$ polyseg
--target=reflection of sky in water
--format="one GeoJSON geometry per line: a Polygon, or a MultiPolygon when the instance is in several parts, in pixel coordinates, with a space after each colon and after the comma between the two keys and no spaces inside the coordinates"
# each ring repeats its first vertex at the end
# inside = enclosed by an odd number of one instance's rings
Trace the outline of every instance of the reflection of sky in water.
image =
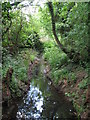
{"type": "Polygon", "coordinates": [[[28,119],[32,118],[33,119],[40,118],[41,116],[42,110],[43,112],[43,106],[42,108],[43,104],[43,99],[42,94],[41,90],[40,92],[38,88],[31,85],[30,84],[30,89],[27,94],[27,96],[22,99],[24,100],[22,104],[21,106],[20,104],[17,114],[17,118],[19,119],[23,118],[24,119],[28,119]]]}

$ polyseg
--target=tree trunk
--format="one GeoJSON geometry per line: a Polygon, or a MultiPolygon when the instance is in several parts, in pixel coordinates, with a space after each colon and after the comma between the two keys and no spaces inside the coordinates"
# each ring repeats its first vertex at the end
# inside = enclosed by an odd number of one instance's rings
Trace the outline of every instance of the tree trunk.
{"type": "MultiPolygon", "coordinates": [[[[73,59],[75,54],[76,54],[74,50],[71,50],[70,52],[63,46],[59,40],[56,32],[55,19],[53,7],[52,2],[48,2],[47,5],[48,3],[49,10],[51,15],[52,27],[53,34],[58,45],[63,52],[67,54],[67,56],[71,59],[73,59]]],[[[76,61],[75,62],[79,60],[79,56],[76,61]]]]}

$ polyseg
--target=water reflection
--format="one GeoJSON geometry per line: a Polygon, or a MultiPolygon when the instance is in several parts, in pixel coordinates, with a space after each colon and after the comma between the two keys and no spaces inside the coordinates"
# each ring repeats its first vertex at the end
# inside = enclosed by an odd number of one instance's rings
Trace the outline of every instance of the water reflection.
{"type": "MultiPolygon", "coordinates": [[[[23,99],[23,102],[22,103],[18,108],[17,116],[16,116],[18,120],[23,120],[21,119],[27,120],[34,119],[34,120],[38,119],[42,120],[44,119],[51,120],[49,119],[55,120],[59,118],[60,119],[66,119],[64,120],[70,119],[74,120],[74,116],[75,117],[73,113],[74,111],[73,107],[71,103],[67,102],[62,94],[61,95],[57,95],[59,94],[55,91],[55,88],[49,85],[46,86],[48,87],[41,86],[43,87],[43,91],[40,91],[39,86],[38,87],[34,85],[34,79],[31,85],[30,84],[30,89],[27,94],[23,99]],[[46,89],[49,88],[48,90],[46,89]]],[[[40,81],[42,82],[44,82],[39,79],[40,81]]],[[[47,82],[43,83],[46,84],[47,84],[47,82]]]]}
{"type": "Polygon", "coordinates": [[[41,114],[43,110],[43,98],[42,93],[38,88],[31,85],[30,84],[30,89],[26,96],[23,98],[23,102],[18,108],[17,116],[16,116],[19,120],[23,118],[24,119],[28,119],[33,118],[31,119],[36,119],[41,117],[41,114]]]}

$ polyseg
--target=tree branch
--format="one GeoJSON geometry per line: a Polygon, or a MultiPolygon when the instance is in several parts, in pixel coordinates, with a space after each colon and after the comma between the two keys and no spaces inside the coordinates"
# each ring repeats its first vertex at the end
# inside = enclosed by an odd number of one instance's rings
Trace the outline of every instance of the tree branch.
{"type": "Polygon", "coordinates": [[[68,53],[65,47],[63,47],[63,46],[60,42],[56,33],[56,31],[55,20],[54,13],[52,3],[53,2],[48,2],[47,5],[48,3],[49,10],[51,15],[52,27],[53,34],[57,43],[61,49],[64,53],[68,54],[68,53]]]}

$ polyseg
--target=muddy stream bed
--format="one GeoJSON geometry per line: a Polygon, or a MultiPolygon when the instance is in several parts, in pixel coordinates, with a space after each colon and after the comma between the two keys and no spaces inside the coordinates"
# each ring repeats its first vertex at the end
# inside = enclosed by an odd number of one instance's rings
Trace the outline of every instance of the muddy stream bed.
{"type": "Polygon", "coordinates": [[[54,87],[51,83],[45,76],[44,71],[45,67],[42,60],[41,59],[39,65],[36,66],[33,72],[33,76],[30,85],[30,87],[26,95],[22,98],[15,101],[14,102],[15,104],[11,106],[9,107],[11,108],[4,107],[3,110],[4,117],[6,114],[7,118],[8,119],[5,119],[3,116],[3,120],[56,120],[56,119],[61,120],[74,120],[76,118],[74,114],[74,109],[71,103],[72,102],[67,101],[63,93],[58,93],[54,87]],[[7,112],[11,112],[10,117],[7,116],[7,113],[7,112]]]}

